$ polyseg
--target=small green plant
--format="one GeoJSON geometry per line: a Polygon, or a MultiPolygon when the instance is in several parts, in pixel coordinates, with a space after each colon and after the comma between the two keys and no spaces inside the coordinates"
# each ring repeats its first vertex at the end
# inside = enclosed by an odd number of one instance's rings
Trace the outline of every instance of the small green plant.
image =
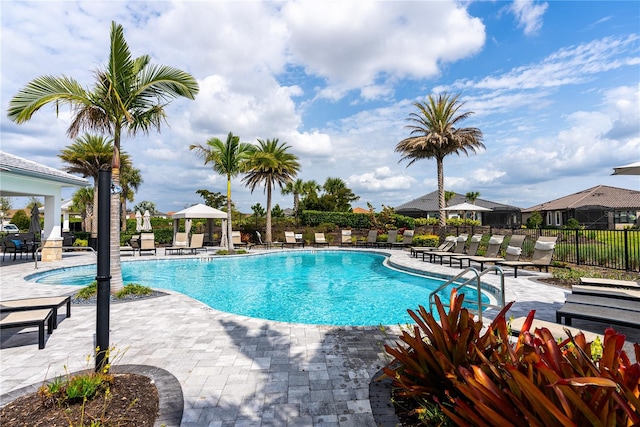
{"type": "MultiPolygon", "coordinates": [[[[129,295],[147,295],[151,294],[152,290],[151,288],[142,285],[130,283],[122,287],[124,288],[115,294],[116,298],[123,298],[129,295]]],[[[93,297],[97,295],[97,282],[93,281],[92,283],[85,287],[79,290],[75,297],[81,299],[88,299],[93,297]]]]}
{"type": "Polygon", "coordinates": [[[73,246],[76,247],[87,247],[88,245],[88,240],[82,239],[77,239],[73,242],[73,246]]]}
{"type": "Polygon", "coordinates": [[[117,298],[121,298],[125,297],[129,295],[148,295],[152,293],[152,289],[146,286],[138,284],[131,283],[124,286],[123,289],[117,292],[116,295],[117,298]]]}
{"type": "MultiPolygon", "coordinates": [[[[229,251],[225,249],[221,250],[219,250],[214,253],[217,255],[229,255],[229,251]]],[[[247,252],[246,250],[242,249],[238,250],[234,250],[234,254],[246,254],[247,252]]]]}

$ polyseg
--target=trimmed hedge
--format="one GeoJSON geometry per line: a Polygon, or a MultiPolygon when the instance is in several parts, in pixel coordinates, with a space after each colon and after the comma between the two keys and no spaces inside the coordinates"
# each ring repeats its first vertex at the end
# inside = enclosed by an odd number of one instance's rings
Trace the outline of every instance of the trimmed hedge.
{"type": "MultiPolygon", "coordinates": [[[[371,221],[370,214],[364,213],[340,212],[329,212],[306,210],[300,215],[301,225],[313,227],[319,226],[323,224],[331,223],[340,228],[365,229],[369,229],[373,228],[371,221]]],[[[413,218],[400,215],[393,215],[394,225],[397,228],[404,228],[415,229],[415,219],[413,218]]]]}

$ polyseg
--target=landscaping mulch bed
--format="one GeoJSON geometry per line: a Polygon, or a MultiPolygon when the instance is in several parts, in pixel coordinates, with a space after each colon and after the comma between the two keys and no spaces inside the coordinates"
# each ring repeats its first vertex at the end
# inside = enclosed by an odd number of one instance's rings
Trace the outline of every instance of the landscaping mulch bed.
{"type": "Polygon", "coordinates": [[[54,427],[67,427],[71,425],[91,425],[91,421],[99,421],[101,426],[118,426],[122,427],[153,426],[158,415],[159,399],[157,388],[147,376],[128,374],[115,374],[109,397],[101,393],[85,403],[83,408],[82,402],[63,407],[52,404],[46,405],[43,400],[36,392],[19,398],[8,404],[0,410],[0,424],[4,427],[22,426],[37,427],[41,426],[54,427]]]}

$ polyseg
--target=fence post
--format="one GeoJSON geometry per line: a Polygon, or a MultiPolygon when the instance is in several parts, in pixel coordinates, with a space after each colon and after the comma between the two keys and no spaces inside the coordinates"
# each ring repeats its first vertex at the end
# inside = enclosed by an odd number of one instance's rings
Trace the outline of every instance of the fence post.
{"type": "Polygon", "coordinates": [[[629,271],[630,270],[629,259],[629,248],[628,243],[629,245],[628,238],[628,230],[624,228],[624,253],[625,271],[629,271]]]}
{"type": "Polygon", "coordinates": [[[579,246],[580,248],[579,241],[579,231],[577,228],[575,231],[575,245],[576,261],[576,265],[580,265],[580,261],[579,246]]]}

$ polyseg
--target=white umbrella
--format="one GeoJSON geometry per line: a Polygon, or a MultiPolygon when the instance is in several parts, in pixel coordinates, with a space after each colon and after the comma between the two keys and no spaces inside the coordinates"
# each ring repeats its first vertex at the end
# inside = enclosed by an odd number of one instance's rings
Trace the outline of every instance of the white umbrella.
{"type": "Polygon", "coordinates": [[[640,175],[640,162],[635,162],[629,164],[617,167],[614,167],[614,171],[612,175],[640,175]]]}
{"type": "Polygon", "coordinates": [[[136,220],[136,232],[138,232],[142,231],[142,216],[140,212],[138,211],[137,210],[135,214],[136,220]]]}
{"type": "Polygon", "coordinates": [[[148,210],[145,210],[143,218],[143,221],[142,230],[147,232],[152,230],[152,227],[150,221],[150,214],[148,210]]]}
{"type": "Polygon", "coordinates": [[[467,202],[447,207],[443,210],[452,211],[464,212],[464,217],[467,211],[476,212],[487,211],[491,211],[491,209],[483,207],[473,204],[467,202]]]}

